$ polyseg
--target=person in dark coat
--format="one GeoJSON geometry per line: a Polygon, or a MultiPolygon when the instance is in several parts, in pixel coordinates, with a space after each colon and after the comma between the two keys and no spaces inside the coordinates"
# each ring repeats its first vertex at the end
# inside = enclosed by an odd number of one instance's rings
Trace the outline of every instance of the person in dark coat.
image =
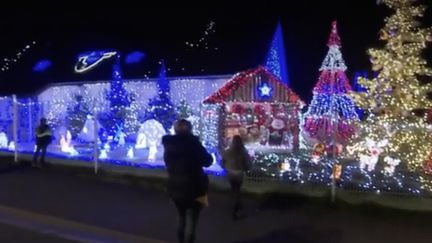
{"type": "Polygon", "coordinates": [[[164,158],[169,176],[168,181],[168,193],[177,208],[179,219],[177,234],[179,242],[184,243],[191,243],[195,241],[195,232],[200,212],[207,203],[206,199],[209,181],[207,176],[203,170],[203,167],[208,167],[212,164],[213,160],[212,156],[205,149],[197,137],[192,134],[192,124],[188,121],[183,119],[176,122],[174,128],[176,134],[162,137],[162,143],[164,147],[164,158]]]}
{"type": "Polygon", "coordinates": [[[45,159],[46,151],[48,146],[51,142],[52,138],[52,134],[50,129],[45,118],[40,119],[40,124],[37,128],[36,131],[36,149],[34,154],[32,166],[35,167],[40,167],[45,164],[45,159]],[[38,165],[38,160],[39,154],[42,154],[40,160],[38,165]]]}
{"type": "Polygon", "coordinates": [[[222,153],[222,167],[226,170],[228,179],[231,186],[232,193],[234,197],[234,204],[232,214],[233,219],[236,220],[239,218],[239,213],[242,208],[241,195],[241,189],[244,179],[244,173],[251,169],[251,160],[247,150],[244,145],[241,137],[237,135],[233,137],[230,147],[222,153]]]}

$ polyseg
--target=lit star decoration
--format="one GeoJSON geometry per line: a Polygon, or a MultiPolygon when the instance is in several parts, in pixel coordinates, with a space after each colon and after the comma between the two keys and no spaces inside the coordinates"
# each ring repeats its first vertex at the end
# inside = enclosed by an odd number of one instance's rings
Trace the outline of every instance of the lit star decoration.
{"type": "Polygon", "coordinates": [[[266,58],[265,67],[272,73],[282,81],[286,84],[289,84],[289,81],[287,67],[287,63],[285,55],[284,41],[283,38],[282,27],[280,23],[278,23],[276,30],[273,37],[269,51],[266,58]]]}
{"type": "Polygon", "coordinates": [[[352,143],[359,143],[369,137],[376,141],[388,140],[388,144],[383,149],[382,157],[390,157],[407,167],[412,171],[424,172],[424,164],[431,152],[432,144],[432,133],[428,129],[423,117],[419,117],[414,114],[413,110],[423,110],[432,106],[432,101],[426,98],[426,94],[432,90],[432,84],[421,85],[419,78],[432,76],[432,70],[426,66],[427,62],[422,57],[422,52],[426,47],[426,43],[432,41],[432,33],[430,28],[421,28],[418,18],[423,16],[426,8],[411,0],[381,0],[385,5],[395,12],[385,20],[385,25],[380,32],[380,39],[387,43],[382,49],[370,49],[368,52],[371,58],[373,72],[378,70],[378,76],[373,79],[359,78],[359,84],[366,88],[367,92],[354,93],[353,95],[358,105],[369,112],[367,119],[362,125],[362,130],[360,138],[352,143]]]}
{"type": "Polygon", "coordinates": [[[341,41],[337,29],[336,21],[334,21],[328,43],[329,50],[320,69],[321,73],[318,82],[315,87],[313,99],[307,111],[304,115],[302,127],[304,133],[307,133],[308,137],[315,139],[327,145],[332,143],[334,129],[337,129],[336,138],[337,142],[344,144],[355,134],[355,125],[359,120],[358,115],[355,109],[354,103],[347,93],[351,91],[348,78],[345,73],[347,68],[345,64],[340,51],[341,45],[341,41]]]}
{"type": "Polygon", "coordinates": [[[36,45],[36,41],[34,41],[29,44],[28,44],[14,55],[13,57],[7,58],[3,58],[0,70],[4,72],[10,70],[11,66],[19,61],[24,55],[25,54],[30,51],[30,49],[36,45]]]}
{"type": "Polygon", "coordinates": [[[262,85],[258,87],[259,92],[259,96],[262,98],[270,98],[272,95],[272,87],[267,83],[263,83],[262,85]]]}
{"type": "Polygon", "coordinates": [[[108,59],[116,55],[118,53],[115,51],[91,51],[93,52],[84,53],[79,55],[77,63],[76,63],[74,68],[75,72],[80,73],[86,72],[87,71],[95,67],[101,62],[106,59],[108,59]]]}

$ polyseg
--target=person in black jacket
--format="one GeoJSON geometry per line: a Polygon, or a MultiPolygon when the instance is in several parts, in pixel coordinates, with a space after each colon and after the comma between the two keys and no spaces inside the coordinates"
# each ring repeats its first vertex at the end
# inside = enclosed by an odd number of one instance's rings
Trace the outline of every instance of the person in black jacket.
{"type": "Polygon", "coordinates": [[[40,125],[37,127],[36,132],[36,149],[34,154],[32,166],[35,167],[40,167],[45,164],[45,156],[48,145],[51,143],[52,138],[52,134],[50,129],[45,118],[40,119],[40,125]],[[41,153],[40,164],[37,163],[38,158],[40,153],[41,153]]]}
{"type": "Polygon", "coordinates": [[[206,199],[209,181],[207,176],[203,170],[203,167],[208,167],[213,163],[213,158],[202,145],[198,138],[192,134],[192,124],[188,121],[183,119],[176,122],[174,127],[176,135],[168,135],[163,137],[162,141],[164,148],[164,158],[169,176],[168,181],[168,193],[177,208],[179,217],[179,223],[177,233],[179,242],[184,243],[191,243],[195,241],[195,232],[200,212],[207,203],[206,199]]]}

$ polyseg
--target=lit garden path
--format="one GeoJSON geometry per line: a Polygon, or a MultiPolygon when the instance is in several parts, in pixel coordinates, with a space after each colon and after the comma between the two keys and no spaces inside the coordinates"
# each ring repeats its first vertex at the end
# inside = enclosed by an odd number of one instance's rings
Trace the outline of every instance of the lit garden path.
{"type": "MultiPolygon", "coordinates": [[[[175,211],[164,192],[157,186],[135,186],[125,183],[102,181],[89,174],[52,169],[39,171],[28,168],[15,168],[2,158],[0,172],[0,205],[59,219],[97,228],[103,232],[120,232],[130,237],[145,238],[168,242],[175,242],[175,230],[176,226],[175,211]]],[[[338,205],[337,209],[330,208],[326,202],[315,201],[297,197],[269,200],[247,200],[246,205],[250,216],[235,223],[229,217],[230,200],[227,195],[220,193],[210,193],[210,207],[203,212],[199,227],[198,242],[244,242],[248,243],[267,242],[417,242],[428,242],[430,229],[432,226],[431,213],[414,213],[367,207],[353,207],[338,205]]]]}

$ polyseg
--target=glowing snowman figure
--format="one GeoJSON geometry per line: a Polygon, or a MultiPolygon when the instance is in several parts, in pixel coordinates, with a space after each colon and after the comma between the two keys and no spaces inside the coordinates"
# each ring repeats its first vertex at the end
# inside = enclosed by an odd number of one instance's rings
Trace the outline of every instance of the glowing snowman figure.
{"type": "Polygon", "coordinates": [[[1,132],[0,135],[0,148],[7,148],[8,146],[8,139],[5,133],[3,132],[1,132]]]}
{"type": "Polygon", "coordinates": [[[158,148],[161,144],[162,137],[166,134],[165,130],[162,124],[159,122],[153,119],[149,120],[148,120],[142,124],[139,130],[139,134],[144,134],[147,140],[147,144],[149,149],[148,156],[148,161],[153,163],[156,159],[158,148]]]}

